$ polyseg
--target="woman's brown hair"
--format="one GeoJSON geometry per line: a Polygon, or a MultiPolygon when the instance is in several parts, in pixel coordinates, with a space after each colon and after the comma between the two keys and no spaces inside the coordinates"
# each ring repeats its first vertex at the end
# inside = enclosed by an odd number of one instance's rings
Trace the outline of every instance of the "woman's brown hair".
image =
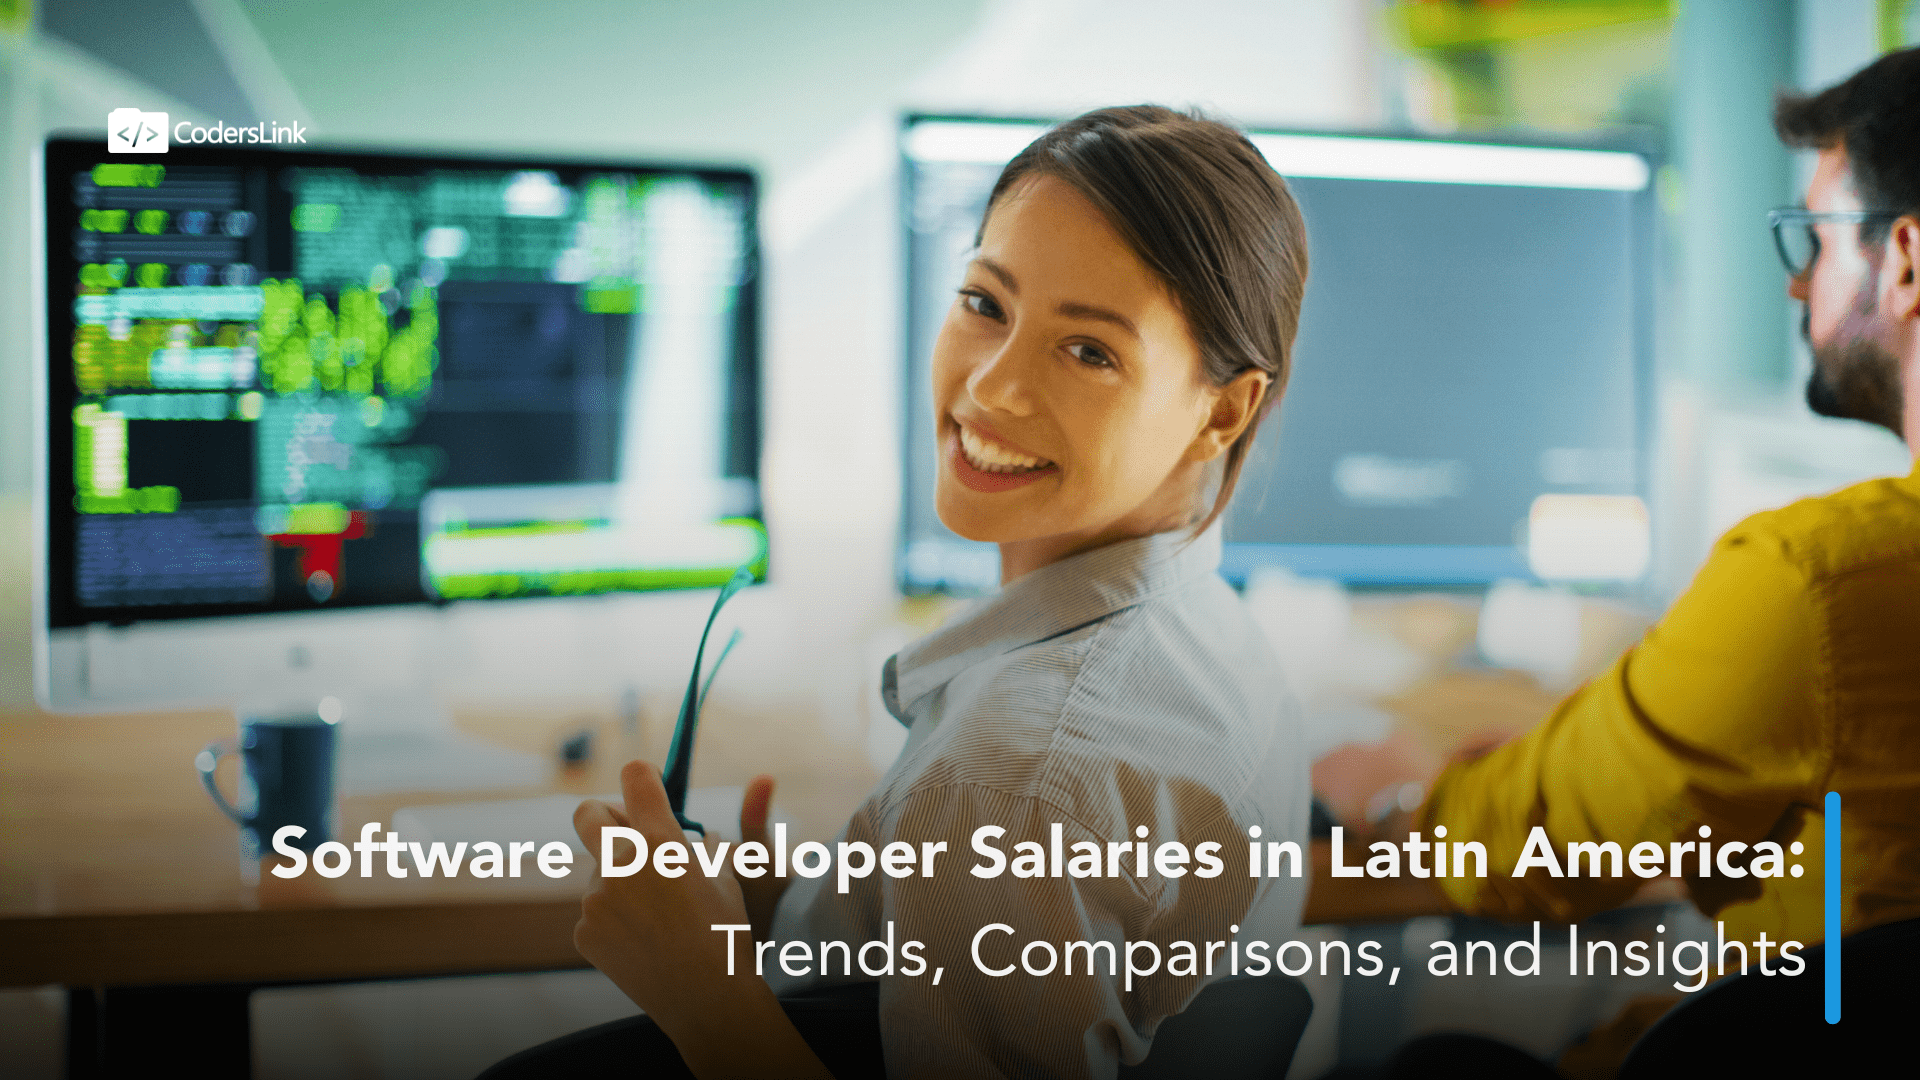
{"type": "Polygon", "coordinates": [[[1028,177],[1053,176],[1069,184],[1098,209],[1138,257],[1158,276],[1178,305],[1199,348],[1203,378],[1220,387],[1252,368],[1270,376],[1253,418],[1227,452],[1215,504],[1194,530],[1196,535],[1214,522],[1226,508],[1258,427],[1279,398],[1286,383],[1308,268],[1306,233],[1301,214],[1287,186],[1242,132],[1198,113],[1184,114],[1157,105],[1099,109],[1058,125],[1031,143],[1003,169],[989,197],[987,215],[1008,191],[1028,177]]]}

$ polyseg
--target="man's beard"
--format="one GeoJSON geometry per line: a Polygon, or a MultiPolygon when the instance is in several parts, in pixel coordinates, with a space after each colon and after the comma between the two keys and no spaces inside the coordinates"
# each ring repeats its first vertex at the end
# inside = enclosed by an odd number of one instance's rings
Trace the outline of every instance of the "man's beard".
{"type": "MultiPolygon", "coordinates": [[[[1887,428],[1897,436],[1902,434],[1904,402],[1897,357],[1871,338],[1877,307],[1871,283],[1863,289],[1827,344],[1813,347],[1813,365],[1806,389],[1806,401],[1813,412],[1824,416],[1865,421],[1887,428]]],[[[1803,336],[1809,336],[1807,320],[1803,318],[1803,336]]]]}

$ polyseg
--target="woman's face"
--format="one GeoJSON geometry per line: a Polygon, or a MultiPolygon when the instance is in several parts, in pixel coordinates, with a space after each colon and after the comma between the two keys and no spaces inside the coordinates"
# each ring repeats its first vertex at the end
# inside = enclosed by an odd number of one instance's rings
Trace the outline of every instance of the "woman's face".
{"type": "Polygon", "coordinates": [[[1065,181],[1041,175],[1017,185],[994,207],[933,351],[932,384],[941,454],[935,501],[942,521],[961,536],[1008,545],[1035,540],[1053,551],[1035,565],[1113,540],[1160,531],[1186,523],[1194,507],[1204,462],[1220,454],[1244,425],[1245,417],[1226,416],[1230,433],[1221,424],[1222,391],[1202,378],[1198,348],[1174,299],[1093,206],[1065,181]]]}

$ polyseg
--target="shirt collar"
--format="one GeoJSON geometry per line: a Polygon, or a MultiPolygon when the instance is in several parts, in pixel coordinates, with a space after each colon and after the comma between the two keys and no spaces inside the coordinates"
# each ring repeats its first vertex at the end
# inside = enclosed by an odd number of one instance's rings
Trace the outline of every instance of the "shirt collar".
{"type": "Polygon", "coordinates": [[[1217,570],[1222,555],[1221,528],[1217,523],[1196,539],[1181,529],[1118,542],[1069,557],[1018,578],[995,595],[979,601],[957,621],[916,642],[889,659],[883,673],[883,696],[890,711],[905,723],[907,707],[973,665],[1090,623],[1217,570]]]}

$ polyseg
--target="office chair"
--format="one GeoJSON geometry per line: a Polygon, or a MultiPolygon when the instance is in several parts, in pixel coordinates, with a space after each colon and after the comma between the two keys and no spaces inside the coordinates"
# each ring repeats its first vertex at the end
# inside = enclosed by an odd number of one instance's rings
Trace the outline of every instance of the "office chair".
{"type": "MultiPolygon", "coordinates": [[[[1119,1068],[1120,1080],[1172,1080],[1203,1075],[1211,1080],[1283,1080],[1313,1011],[1312,997],[1301,981],[1280,974],[1266,977],[1237,976],[1210,983],[1182,1012],[1163,1021],[1156,1032],[1148,1057],[1138,1065],[1119,1068]]],[[[869,982],[808,995],[815,1007],[842,1011],[841,1022],[862,1030],[872,1030],[878,1006],[878,984],[869,982]]]]}
{"type": "Polygon", "coordinates": [[[1668,1012],[1635,1043],[1618,1073],[1620,1080],[1633,1080],[1710,1075],[1852,1076],[1911,1075],[1914,1015],[1914,971],[1920,971],[1920,919],[1866,929],[1841,941],[1842,1022],[1829,1026],[1824,1019],[1825,949],[1817,945],[1801,952],[1807,969],[1799,976],[1761,975],[1751,960],[1747,973],[1714,982],[1668,1012]]]}
{"type": "MultiPolygon", "coordinates": [[[[1217,1080],[1282,1080],[1312,1012],[1312,998],[1297,979],[1275,976],[1229,978],[1206,986],[1185,1011],[1162,1022],[1146,1061],[1119,1071],[1124,1080],[1147,1080],[1199,1076],[1217,1080]]],[[[646,1061],[658,1076],[686,1075],[671,1041],[645,1017],[633,1017],[577,1032],[516,1054],[485,1071],[481,1080],[540,1080],[545,1077],[615,1075],[646,1061]]],[[[882,1077],[877,983],[865,982],[783,999],[789,1016],[835,1075],[847,1080],[882,1077]]]]}
{"type": "Polygon", "coordinates": [[[1313,1010],[1312,996],[1299,980],[1281,975],[1263,977],[1235,976],[1207,985],[1184,1012],[1165,1019],[1156,1033],[1148,1057],[1138,1065],[1119,1068],[1121,1080],[1171,1080],[1182,1077],[1205,1076],[1215,1080],[1280,1080],[1285,1076],[1313,1010]]]}

